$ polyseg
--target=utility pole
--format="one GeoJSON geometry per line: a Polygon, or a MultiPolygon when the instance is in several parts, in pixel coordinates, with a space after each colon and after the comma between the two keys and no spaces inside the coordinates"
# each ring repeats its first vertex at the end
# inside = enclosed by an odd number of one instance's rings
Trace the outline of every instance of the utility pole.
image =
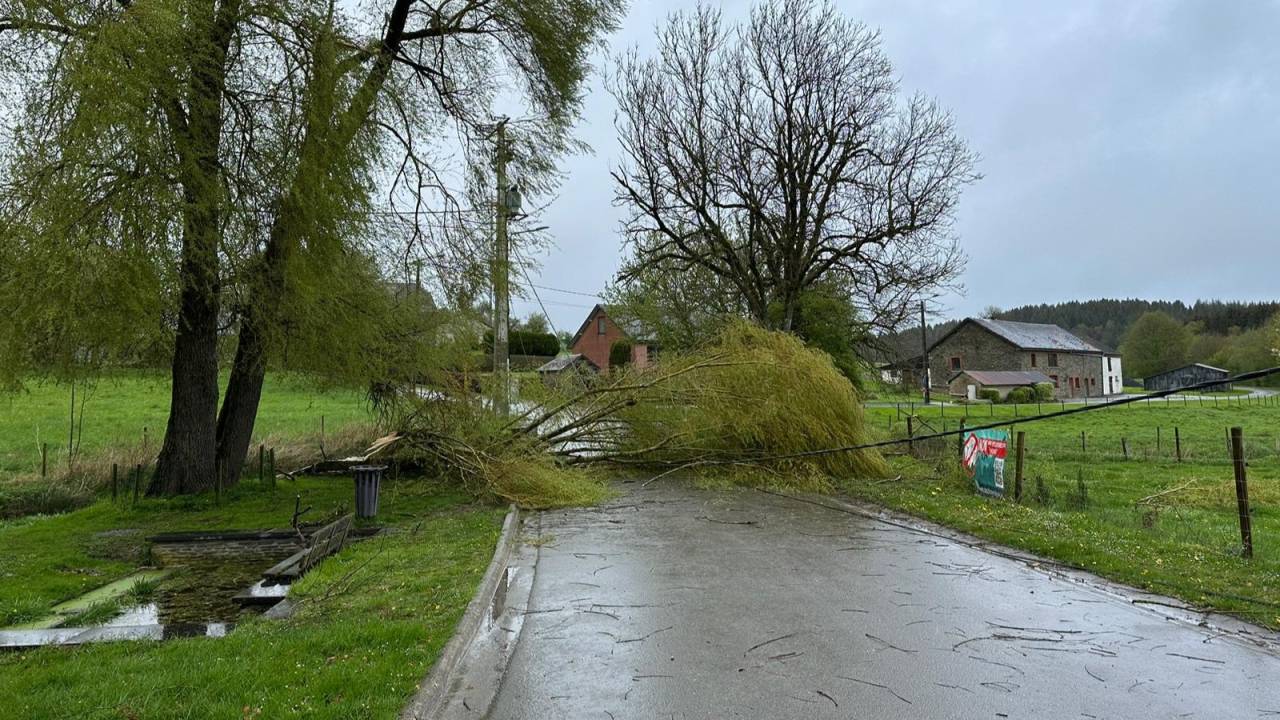
{"type": "Polygon", "coordinates": [[[924,389],[924,404],[930,404],[930,366],[928,354],[927,329],[925,314],[925,302],[921,299],[920,306],[921,332],[922,362],[922,370],[924,389]]]}
{"type": "Polygon", "coordinates": [[[495,387],[495,411],[502,416],[509,415],[509,241],[507,228],[508,214],[508,193],[506,171],[509,151],[507,146],[506,125],[507,119],[499,120],[496,129],[496,151],[495,172],[496,176],[495,255],[493,274],[494,317],[493,322],[493,360],[495,387]]]}

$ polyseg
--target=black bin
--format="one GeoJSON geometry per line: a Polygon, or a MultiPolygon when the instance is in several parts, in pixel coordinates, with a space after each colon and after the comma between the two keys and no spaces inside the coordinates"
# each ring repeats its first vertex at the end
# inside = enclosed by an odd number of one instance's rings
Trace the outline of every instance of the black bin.
{"type": "Polygon", "coordinates": [[[386,466],[362,465],[353,467],[355,486],[355,505],[357,518],[371,518],[376,516],[378,508],[379,485],[386,466]]]}

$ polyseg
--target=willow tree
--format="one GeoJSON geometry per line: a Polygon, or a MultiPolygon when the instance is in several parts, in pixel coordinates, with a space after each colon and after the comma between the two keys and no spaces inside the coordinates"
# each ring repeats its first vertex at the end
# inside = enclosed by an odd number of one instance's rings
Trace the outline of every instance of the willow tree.
{"type": "Polygon", "coordinates": [[[793,329],[804,294],[821,283],[838,283],[869,324],[893,327],[905,318],[915,300],[953,281],[964,263],[950,228],[961,189],[975,178],[973,155],[956,135],[950,116],[925,96],[901,97],[877,33],[841,15],[831,4],[809,0],[764,0],[742,24],[730,25],[710,6],[673,16],[659,29],[656,54],[645,58],[634,52],[622,58],[610,84],[617,102],[622,161],[614,170],[617,202],[629,211],[624,224],[634,257],[623,282],[655,266],[679,272],[696,269],[728,284],[752,317],[770,328],[793,329]]]}
{"type": "MultiPolygon", "coordinates": [[[[0,56],[7,86],[21,92],[14,147],[8,148],[3,242],[10,265],[0,272],[0,296],[21,315],[0,329],[10,377],[35,369],[136,358],[141,350],[169,355],[173,385],[169,421],[150,491],[169,495],[211,488],[220,456],[227,481],[236,479],[250,438],[267,359],[290,340],[281,326],[319,329],[345,315],[356,328],[387,328],[357,320],[380,317],[378,294],[358,290],[379,281],[386,259],[370,244],[372,197],[389,183],[420,210],[445,188],[430,151],[443,125],[473,129],[498,94],[513,84],[546,111],[531,135],[547,150],[526,163],[535,176],[565,147],[590,44],[613,20],[617,5],[609,0],[427,2],[392,0],[374,22],[373,40],[360,40],[360,24],[335,14],[332,2],[256,4],[232,0],[148,0],[118,1],[3,0],[0,4],[0,56]],[[238,328],[239,338],[227,399],[218,418],[218,349],[220,333],[238,328]]],[[[375,340],[381,332],[351,338],[375,340]]]]}

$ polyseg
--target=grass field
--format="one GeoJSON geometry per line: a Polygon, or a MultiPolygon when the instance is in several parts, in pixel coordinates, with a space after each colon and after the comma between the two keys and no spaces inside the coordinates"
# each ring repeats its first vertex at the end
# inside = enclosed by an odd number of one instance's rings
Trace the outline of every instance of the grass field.
{"type": "MultiPolygon", "coordinates": [[[[319,566],[292,589],[290,596],[302,600],[299,612],[283,623],[251,618],[222,639],[196,638],[154,642],[126,642],[0,654],[0,697],[6,698],[6,714],[26,718],[394,718],[451,635],[492,554],[503,511],[473,504],[456,490],[419,480],[384,486],[379,522],[393,526],[392,533],[356,544],[319,566]]],[[[283,482],[274,487],[244,484],[217,506],[210,497],[142,501],[138,508],[103,503],[55,517],[32,517],[0,524],[0,610],[12,621],[37,614],[54,604],[128,573],[140,564],[135,547],[120,547],[119,535],[102,533],[129,527],[135,539],[160,530],[287,526],[296,494],[319,515],[351,500],[350,480],[304,478],[297,483],[283,482]]]]}
{"type": "MultiPolygon", "coordinates": [[[[160,372],[122,371],[103,378],[91,386],[76,386],[76,449],[87,457],[110,446],[139,445],[146,442],[154,452],[163,436],[169,409],[169,376],[160,372]]],[[[37,473],[41,470],[41,444],[48,443],[50,467],[66,466],[72,425],[70,385],[30,383],[26,389],[15,394],[0,394],[0,481],[8,474],[37,473]]],[[[255,433],[258,438],[318,436],[322,414],[328,431],[353,423],[369,421],[369,413],[361,393],[341,389],[322,391],[300,379],[274,374],[267,377],[255,433]]]]}
{"type": "MultiPolygon", "coordinates": [[[[1182,598],[1199,606],[1231,612],[1264,625],[1280,628],[1280,407],[1272,397],[1264,403],[1233,398],[1230,404],[1181,400],[1107,408],[1056,419],[1032,421],[1036,406],[1006,407],[971,407],[967,425],[1004,420],[1028,437],[1023,503],[979,497],[958,467],[957,438],[928,442],[929,462],[896,455],[893,460],[903,477],[898,481],[848,483],[847,492],[1000,542],[1034,551],[1124,582],[1182,598]],[[1236,424],[1244,429],[1255,556],[1252,560],[1242,559],[1233,471],[1228,455],[1227,428],[1236,424]],[[1175,459],[1180,444],[1183,461],[1175,459]]],[[[955,430],[964,416],[963,408],[917,408],[926,428],[955,430]]],[[[897,437],[905,433],[905,423],[892,408],[868,408],[869,423],[897,437]]],[[[1012,494],[1013,458],[1006,467],[1006,491],[1012,494]]]]}

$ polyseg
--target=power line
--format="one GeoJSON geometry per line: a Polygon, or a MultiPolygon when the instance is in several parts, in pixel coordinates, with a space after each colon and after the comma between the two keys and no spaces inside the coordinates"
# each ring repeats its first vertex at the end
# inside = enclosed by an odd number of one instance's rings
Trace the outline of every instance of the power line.
{"type": "MultiPolygon", "coordinates": [[[[572,295],[601,299],[601,295],[594,293],[558,288],[535,284],[528,282],[527,287],[541,289],[546,291],[557,292],[572,295]]],[[[528,277],[526,273],[526,281],[528,277]]]]}

